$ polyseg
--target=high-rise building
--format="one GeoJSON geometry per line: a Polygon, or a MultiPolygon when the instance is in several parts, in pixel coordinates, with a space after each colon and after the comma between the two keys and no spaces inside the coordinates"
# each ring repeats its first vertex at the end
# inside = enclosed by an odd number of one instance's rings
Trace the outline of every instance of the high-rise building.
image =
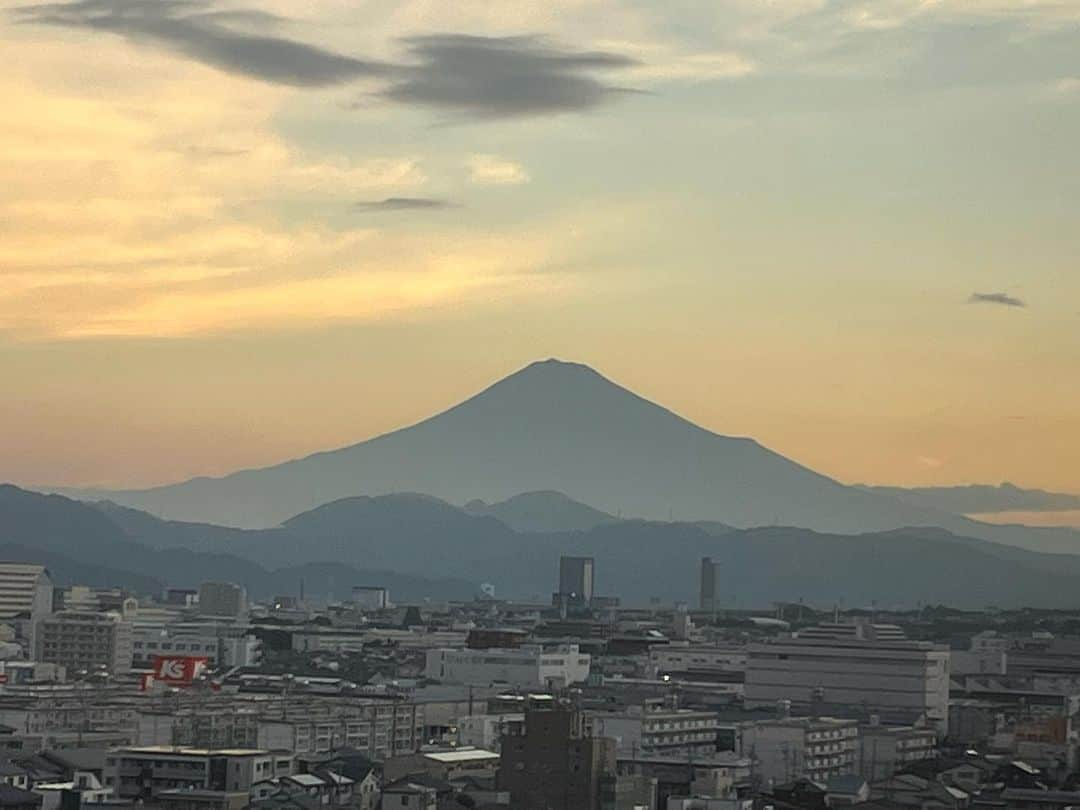
{"type": "Polygon", "coordinates": [[[559,577],[559,589],[558,594],[566,603],[574,605],[588,605],[593,597],[594,569],[594,558],[587,557],[561,556],[560,560],[559,577]]]}
{"type": "Polygon", "coordinates": [[[610,738],[593,736],[592,728],[584,714],[568,706],[558,706],[551,708],[527,708],[524,726],[502,737],[501,758],[497,779],[498,789],[510,792],[510,806],[518,810],[600,810],[603,791],[615,780],[616,764],[615,741],[610,738]]]}
{"type": "Polygon", "coordinates": [[[700,578],[699,607],[702,612],[714,612],[717,608],[717,572],[718,564],[713,562],[712,557],[704,557],[701,561],[700,578]]]}
{"type": "Polygon", "coordinates": [[[199,613],[206,616],[237,618],[243,617],[247,610],[247,599],[245,589],[241,586],[230,583],[214,582],[203,582],[199,590],[199,613]]]}
{"type": "Polygon", "coordinates": [[[34,656],[38,662],[57,664],[66,668],[69,673],[102,671],[113,675],[127,673],[132,666],[132,628],[119,614],[78,611],[63,611],[40,619],[36,622],[34,656]]]}
{"type": "Polygon", "coordinates": [[[50,574],[44,566],[20,563],[0,562],[0,620],[11,619],[24,613],[34,618],[50,613],[53,605],[53,585],[50,574]]]}

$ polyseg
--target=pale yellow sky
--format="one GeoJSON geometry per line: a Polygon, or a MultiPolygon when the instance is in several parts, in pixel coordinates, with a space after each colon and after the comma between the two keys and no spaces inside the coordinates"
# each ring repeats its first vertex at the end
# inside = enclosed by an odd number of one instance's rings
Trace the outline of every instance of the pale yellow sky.
{"type": "Polygon", "coordinates": [[[1022,485],[1080,492],[1080,230],[1075,202],[1080,185],[1080,12],[1051,0],[815,2],[687,4],[564,0],[548,4],[377,2],[174,4],[166,0],[86,0],[57,4],[0,2],[0,318],[0,479],[27,484],[135,486],[227,472],[357,441],[431,415],[537,358],[556,356],[588,363],[617,381],[717,432],[751,436],[791,458],[845,481],[910,484],[1013,481],[1022,485]]]}

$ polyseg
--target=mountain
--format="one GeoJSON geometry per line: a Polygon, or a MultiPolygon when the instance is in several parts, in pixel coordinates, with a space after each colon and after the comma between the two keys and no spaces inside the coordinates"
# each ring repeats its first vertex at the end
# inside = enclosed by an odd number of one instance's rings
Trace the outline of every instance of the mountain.
{"type": "Polygon", "coordinates": [[[750,439],[715,434],[617,385],[586,366],[551,360],[532,364],[451,409],[412,426],[358,444],[261,469],[241,471],[222,478],[199,478],[175,485],[132,491],[64,491],[83,500],[108,500],[167,519],[248,528],[271,528],[299,513],[337,499],[412,491],[427,493],[452,503],[503,501],[523,492],[557,491],[609,514],[633,514],[656,520],[715,521],[741,528],[775,525],[799,526],[823,532],[852,533],[883,531],[908,526],[937,526],[960,534],[1042,551],[1080,553],[1080,530],[989,525],[878,493],[844,485],[787,459],[750,439]]]}
{"type": "Polygon", "coordinates": [[[547,532],[586,531],[600,525],[615,522],[619,518],[572,499],[560,492],[552,491],[521,493],[499,503],[489,504],[477,498],[465,504],[464,510],[471,515],[484,515],[493,517],[518,532],[547,532]]]}
{"type": "Polygon", "coordinates": [[[927,528],[849,535],[781,527],[736,530],[713,523],[675,523],[639,520],[609,521],[589,529],[554,532],[518,532],[490,515],[474,515],[431,496],[410,494],[345,498],[297,515],[278,528],[248,531],[167,521],[109,504],[90,505],[0,486],[0,557],[48,564],[63,582],[126,586],[139,593],[154,593],[165,579],[171,585],[194,586],[211,577],[244,584],[256,599],[296,592],[302,579],[307,593],[316,598],[345,597],[353,585],[383,585],[402,601],[464,599],[474,594],[476,582],[491,582],[506,596],[545,599],[554,587],[560,554],[594,556],[598,592],[618,596],[628,605],[644,605],[654,596],[667,600],[695,600],[700,557],[709,556],[721,563],[720,588],[724,605],[756,606],[803,597],[809,604],[830,605],[945,603],[960,607],[1004,606],[1077,607],[1080,601],[1080,555],[1047,555],[927,528]],[[202,548],[174,547],[201,539],[202,548]]]}
{"type": "MultiPolygon", "coordinates": [[[[284,531],[246,532],[213,526],[169,523],[145,514],[108,504],[88,505],[56,495],[44,495],[0,484],[0,560],[45,563],[60,584],[116,585],[142,595],[158,595],[164,584],[192,588],[211,578],[243,584],[256,599],[294,592],[303,578],[306,592],[314,598],[345,597],[353,585],[381,585],[390,589],[395,598],[409,601],[430,598],[438,600],[472,598],[477,586],[468,579],[389,571],[370,565],[370,559],[356,559],[356,565],[347,565],[332,557],[316,558],[304,553],[281,554],[282,564],[274,567],[263,552],[284,531]],[[202,549],[186,547],[197,536],[213,544],[202,549]]],[[[295,545],[298,539],[291,535],[283,545],[295,545]]]]}
{"type": "Polygon", "coordinates": [[[860,486],[863,490],[893,498],[923,508],[941,510],[958,514],[987,514],[1007,512],[1060,512],[1080,510],[1080,495],[1021,488],[1007,482],[997,485],[968,485],[964,486],[911,488],[876,486],[860,486]]]}
{"type": "Polygon", "coordinates": [[[628,513],[656,519],[715,520],[737,526],[791,525],[836,532],[876,531],[910,525],[935,525],[977,533],[979,524],[839,483],[791,461],[751,440],[709,432],[609,381],[587,366],[551,360],[532,364],[455,407],[418,424],[355,445],[258,470],[246,470],[218,479],[202,478],[150,490],[72,493],[80,498],[107,499],[166,518],[241,527],[274,527],[293,515],[337,498],[409,491],[424,492],[458,504],[477,497],[489,502],[502,501],[523,492],[556,490],[609,514],[628,513]]]}
{"type": "MultiPolygon", "coordinates": [[[[848,605],[942,603],[965,607],[1010,606],[1074,607],[1079,603],[1080,555],[1048,555],[928,528],[848,535],[781,527],[736,530],[716,523],[672,523],[638,520],[609,521],[588,529],[551,532],[518,532],[490,515],[474,515],[428,495],[402,494],[342,499],[298,515],[276,529],[244,531],[166,522],[125,510],[125,525],[139,529],[131,538],[153,545],[207,531],[230,560],[240,556],[289,571],[302,564],[322,567],[321,588],[340,594],[349,567],[375,566],[418,577],[438,577],[495,583],[498,593],[512,597],[545,599],[554,587],[560,554],[577,554],[595,557],[598,592],[618,596],[629,605],[645,605],[651,597],[694,601],[700,557],[709,556],[722,563],[721,587],[726,605],[757,606],[801,597],[822,607],[844,600],[848,605]]],[[[562,506],[561,497],[548,502],[562,506]]]]}

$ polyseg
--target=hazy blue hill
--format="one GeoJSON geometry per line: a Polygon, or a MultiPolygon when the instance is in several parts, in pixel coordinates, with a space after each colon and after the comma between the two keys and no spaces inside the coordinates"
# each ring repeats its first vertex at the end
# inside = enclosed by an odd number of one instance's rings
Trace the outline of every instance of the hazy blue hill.
{"type": "Polygon", "coordinates": [[[780,524],[844,532],[879,530],[909,525],[943,525],[953,529],[961,519],[846,486],[795,463],[746,438],[722,436],[703,429],[609,381],[587,366],[551,360],[532,364],[455,407],[419,424],[348,447],[263,469],[239,472],[221,479],[196,479],[182,484],[132,492],[76,493],[82,497],[105,498],[172,519],[251,527],[272,527],[300,512],[337,498],[408,491],[424,492],[457,504],[476,498],[495,503],[523,492],[554,490],[610,514],[624,513],[659,519],[719,521],[741,527],[780,524]]]}
{"type": "MultiPolygon", "coordinates": [[[[330,585],[339,598],[346,596],[352,585],[377,583],[390,588],[393,595],[402,600],[471,598],[477,590],[472,580],[443,577],[434,568],[431,576],[382,570],[361,558],[352,567],[333,557],[315,561],[301,549],[281,558],[287,558],[279,568],[260,553],[284,531],[244,532],[212,526],[169,523],[144,514],[106,504],[88,505],[56,495],[43,495],[9,486],[0,486],[0,560],[41,563],[49,566],[61,584],[116,585],[144,594],[158,594],[163,584],[191,588],[208,579],[223,579],[245,585],[254,597],[263,598],[296,591],[302,577],[308,594],[319,599],[328,593],[320,588],[330,585]],[[219,545],[212,551],[184,547],[199,536],[219,545]]],[[[298,539],[290,535],[288,545],[295,547],[298,539]]]]}
{"type": "Polygon", "coordinates": [[[865,491],[885,495],[923,508],[938,509],[959,514],[969,514],[1009,512],[1050,512],[1080,510],[1080,495],[1021,488],[1007,482],[997,485],[968,485],[964,486],[909,488],[877,486],[861,486],[865,491]]]}
{"type": "Polygon", "coordinates": [[[489,504],[477,498],[465,504],[465,511],[473,515],[485,515],[493,517],[518,532],[549,532],[584,531],[619,519],[614,516],[574,500],[558,491],[542,491],[519,494],[499,503],[489,504]]]}

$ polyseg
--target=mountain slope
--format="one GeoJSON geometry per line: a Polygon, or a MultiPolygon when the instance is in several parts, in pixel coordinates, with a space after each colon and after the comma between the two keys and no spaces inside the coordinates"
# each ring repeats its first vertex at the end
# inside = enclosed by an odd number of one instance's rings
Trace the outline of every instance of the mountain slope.
{"type": "Polygon", "coordinates": [[[1058,512],[1080,510],[1080,495],[1021,488],[1006,482],[997,486],[987,485],[973,485],[949,487],[933,487],[911,488],[876,486],[861,486],[864,490],[894,498],[917,506],[963,514],[1014,512],[1058,512]]]}
{"type": "Polygon", "coordinates": [[[356,445],[259,470],[242,471],[220,479],[195,479],[181,484],[140,491],[75,493],[77,497],[105,498],[167,518],[248,527],[272,527],[300,512],[339,498],[406,491],[425,492],[456,504],[478,497],[488,502],[504,500],[522,492],[556,490],[605,512],[690,521],[718,521],[735,526],[790,525],[848,534],[910,526],[940,526],[967,535],[1053,550],[1080,550],[1080,533],[1048,533],[1013,527],[994,527],[844,485],[797,464],[747,438],[734,438],[709,432],[607,380],[587,366],[551,360],[530,365],[457,406],[420,423],[356,445]]]}
{"type": "Polygon", "coordinates": [[[518,532],[546,532],[585,531],[600,525],[614,522],[619,518],[572,499],[560,492],[546,491],[519,494],[499,503],[489,504],[479,499],[468,502],[463,509],[469,514],[491,516],[518,532]]]}

